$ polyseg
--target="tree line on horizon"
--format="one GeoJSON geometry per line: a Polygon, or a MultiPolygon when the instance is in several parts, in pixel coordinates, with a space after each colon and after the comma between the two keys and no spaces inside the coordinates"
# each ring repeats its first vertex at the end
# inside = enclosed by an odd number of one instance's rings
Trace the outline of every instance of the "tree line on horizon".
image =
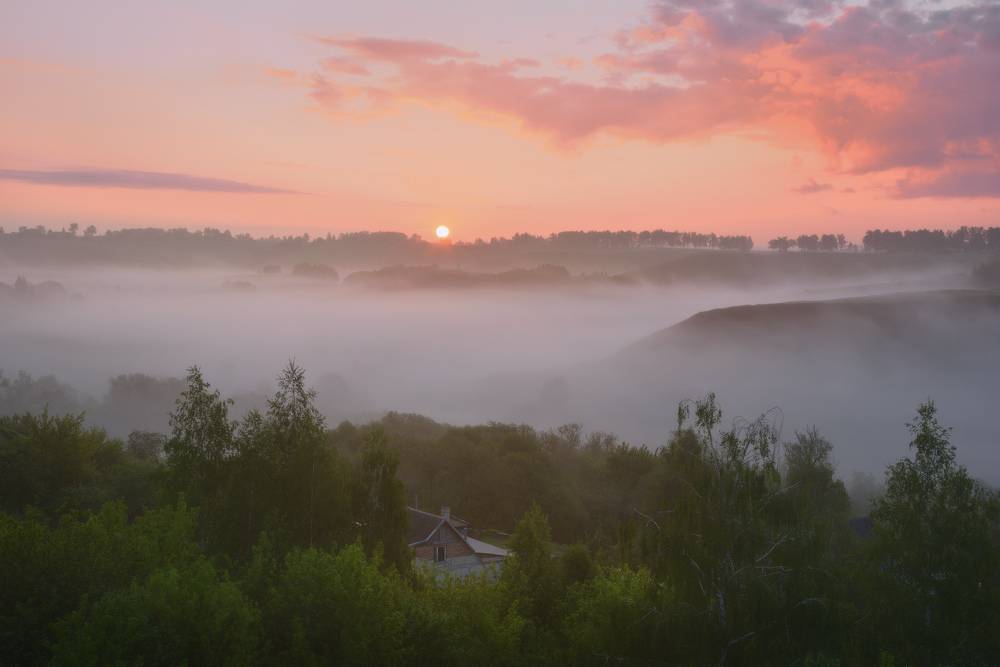
{"type": "Polygon", "coordinates": [[[782,236],[768,241],[768,249],[784,252],[794,248],[806,252],[828,252],[842,250],[855,251],[861,249],[872,252],[904,252],[927,253],[962,252],[1000,252],[1000,227],[962,226],[954,230],[929,229],[891,231],[874,229],[865,231],[860,248],[847,240],[843,234],[801,235],[796,238],[782,236]]]}
{"type": "MultiPolygon", "coordinates": [[[[92,224],[79,235],[79,225],[73,222],[67,230],[56,231],[39,224],[34,227],[20,226],[16,232],[6,232],[0,226],[0,244],[27,242],[40,239],[79,239],[91,244],[121,245],[153,242],[194,246],[238,246],[285,250],[306,247],[315,248],[349,246],[380,248],[426,248],[440,245],[435,241],[425,241],[420,235],[386,231],[361,231],[312,237],[307,233],[300,235],[254,237],[247,233],[233,235],[230,231],[207,227],[202,230],[145,228],[108,229],[102,236],[92,224]]],[[[995,252],[1000,250],[1000,227],[961,226],[953,230],[866,230],[860,246],[848,241],[844,234],[803,234],[796,237],[779,236],[767,242],[768,249],[782,251],[797,249],[808,252],[864,249],[875,252],[995,252]]],[[[479,237],[473,242],[455,242],[455,246],[492,246],[522,248],[537,246],[600,249],[656,248],[681,248],[750,251],[755,245],[750,235],[720,235],[710,233],[656,230],[566,231],[544,235],[517,232],[511,237],[492,237],[488,242],[479,237]]]]}
{"type": "MultiPolygon", "coordinates": [[[[307,233],[300,235],[254,237],[247,233],[233,235],[230,231],[207,227],[202,230],[146,228],[127,228],[119,230],[108,230],[101,236],[92,224],[79,236],[79,225],[73,222],[67,230],[56,231],[39,224],[34,227],[20,226],[16,232],[5,232],[0,226],[0,240],[14,241],[43,238],[64,239],[90,239],[91,243],[153,242],[167,242],[250,243],[272,245],[301,245],[310,244],[317,246],[344,244],[381,246],[434,245],[436,241],[424,241],[420,235],[388,231],[361,231],[312,237],[307,233]]],[[[753,248],[752,237],[745,235],[718,235],[711,233],[668,231],[658,229],[635,232],[631,230],[609,231],[566,231],[544,235],[534,235],[530,233],[516,233],[511,237],[493,237],[487,242],[480,238],[470,243],[459,241],[453,245],[499,245],[526,246],[545,244],[568,247],[602,248],[606,249],[644,247],[707,248],[748,251],[753,248]]]]}
{"type": "Polygon", "coordinates": [[[1000,659],[1000,502],[995,492],[976,483],[961,465],[930,400],[920,405],[909,428],[911,455],[886,468],[884,491],[871,501],[869,532],[860,539],[848,525],[853,503],[831,460],[833,446],[814,426],[782,443],[778,412],[724,424],[714,394],[681,403],[666,446],[653,452],[571,423],[547,432],[511,423],[453,427],[416,415],[390,413],[376,423],[327,426],[301,368],[290,362],[263,410],[250,410],[236,421],[197,367],[190,368],[169,420],[169,434],[136,430],[124,441],[72,414],[21,413],[0,418],[0,664],[414,664],[471,662],[490,664],[877,665],[996,664],[1000,659]],[[439,580],[414,566],[406,541],[411,493],[433,510],[445,504],[475,527],[511,530],[508,560],[491,575],[439,580]],[[552,537],[566,546],[553,558],[552,537]]]}

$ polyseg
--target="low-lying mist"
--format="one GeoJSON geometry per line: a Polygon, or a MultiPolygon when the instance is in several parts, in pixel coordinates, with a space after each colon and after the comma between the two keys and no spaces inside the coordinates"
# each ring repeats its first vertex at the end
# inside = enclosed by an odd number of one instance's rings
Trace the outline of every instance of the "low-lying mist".
{"type": "Polygon", "coordinates": [[[589,430],[612,431],[628,443],[660,447],[675,426],[677,401],[716,391],[726,420],[739,415],[753,417],[777,405],[783,410],[785,440],[814,423],[834,444],[842,476],[856,469],[875,470],[906,453],[906,427],[920,400],[935,399],[942,423],[955,427],[953,441],[972,473],[990,483],[1000,482],[1000,462],[992,452],[1000,431],[992,417],[1000,359],[995,347],[1000,324],[996,300],[953,306],[959,292],[910,299],[882,298],[854,307],[788,306],[700,313],[747,304],[776,304],[959,287],[963,279],[950,264],[945,270],[868,272],[856,279],[820,275],[811,280],[713,281],[703,278],[654,282],[642,278],[570,280],[519,285],[480,280],[475,287],[411,288],[348,279],[341,282],[289,275],[238,274],[220,271],[0,270],[0,282],[12,285],[20,274],[29,286],[53,280],[65,287],[32,299],[0,298],[0,368],[9,382],[21,370],[75,389],[74,406],[88,411],[88,421],[121,436],[135,427],[166,431],[169,402],[160,400],[155,411],[112,401],[110,378],[139,373],[156,378],[181,378],[192,364],[225,396],[235,396],[234,418],[272,393],[276,376],[291,358],[304,368],[331,426],[344,419],[367,421],[389,410],[419,413],[452,425],[514,420],[545,429],[576,421],[589,430]]]}

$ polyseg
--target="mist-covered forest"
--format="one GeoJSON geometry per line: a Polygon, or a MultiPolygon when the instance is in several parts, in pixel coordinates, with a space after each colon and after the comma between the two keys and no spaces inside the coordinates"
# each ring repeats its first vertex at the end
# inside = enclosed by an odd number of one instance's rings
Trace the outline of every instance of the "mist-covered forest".
{"type": "Polygon", "coordinates": [[[723,250],[716,235],[685,232],[576,232],[452,244],[383,231],[323,237],[254,238],[217,230],[23,230],[0,234],[0,373],[0,413],[38,412],[47,404],[62,413],[86,413],[85,421],[122,438],[135,428],[163,432],[187,367],[201,365],[239,412],[262,405],[277,372],[291,358],[311,370],[319,408],[332,421],[366,422],[390,411],[421,414],[450,424],[524,423],[543,431],[569,422],[616,433],[625,441],[655,450],[665,444],[676,402],[713,391],[735,412],[755,415],[780,405],[789,431],[819,423],[838,445],[837,468],[847,477],[857,470],[877,473],[906,450],[891,437],[916,404],[933,394],[963,447],[964,462],[989,484],[1000,484],[1000,462],[990,451],[999,431],[992,419],[992,388],[1000,356],[992,353],[1000,322],[994,290],[999,286],[994,228],[964,228],[951,232],[877,232],[884,237],[945,239],[942,252],[851,251],[834,233],[817,236],[815,251],[801,234],[793,251],[723,250]]]}
{"type": "Polygon", "coordinates": [[[835,477],[834,447],[816,426],[781,439],[781,415],[776,409],[752,419],[728,419],[713,394],[680,403],[667,445],[655,452],[570,423],[547,431],[502,422],[456,428],[418,415],[391,413],[369,424],[327,424],[301,367],[288,363],[263,411],[251,410],[238,420],[198,367],[190,367],[165,434],[135,429],[125,440],[84,425],[82,415],[42,413],[0,417],[0,460],[3,476],[0,522],[0,657],[4,664],[424,664],[429,661],[498,664],[927,664],[991,664],[1000,656],[999,497],[969,476],[929,399],[897,436],[909,442],[910,454],[887,468],[884,479],[860,476],[848,485],[835,477]],[[415,567],[407,541],[410,500],[435,509],[447,501],[475,526],[510,531],[507,560],[479,576],[436,578],[428,566],[415,567]]]}
{"type": "Polygon", "coordinates": [[[449,245],[396,234],[256,239],[213,230],[23,231],[0,236],[0,664],[274,664],[476,662],[503,664],[992,664],[1000,661],[1000,575],[996,387],[1000,363],[1000,267],[991,228],[946,234],[940,247],[875,246],[803,240],[754,251],[752,240],[673,232],[579,233],[449,245]],[[503,539],[511,557],[491,575],[441,581],[412,565],[406,506],[447,507],[487,537],[503,539]]]}

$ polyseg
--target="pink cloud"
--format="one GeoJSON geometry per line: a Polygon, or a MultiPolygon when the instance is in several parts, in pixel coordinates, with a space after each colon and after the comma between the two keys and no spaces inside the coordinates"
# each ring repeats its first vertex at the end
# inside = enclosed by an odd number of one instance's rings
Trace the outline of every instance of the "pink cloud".
{"type": "MultiPolygon", "coordinates": [[[[994,175],[1000,167],[1000,5],[985,3],[919,13],[894,0],[847,8],[821,0],[775,3],[764,0],[683,0],[653,4],[640,27],[614,35],[615,49],[590,61],[605,74],[602,84],[582,83],[566,77],[531,75],[523,59],[514,58],[494,64],[484,62],[477,54],[437,42],[375,38],[313,38],[349,56],[335,56],[331,62],[350,62],[358,75],[368,61],[390,66],[392,73],[371,77],[364,87],[351,87],[334,77],[345,71],[320,64],[330,76],[314,75],[312,97],[329,113],[369,115],[403,103],[457,102],[473,110],[495,112],[518,120],[524,128],[564,148],[573,148],[602,133],[663,143],[685,137],[749,130],[773,143],[791,145],[809,139],[826,154],[833,169],[860,174],[902,168],[925,170],[929,175],[922,185],[898,186],[895,196],[998,196],[994,175]]],[[[580,62],[569,57],[558,62],[572,70],[580,62]]]]}
{"type": "Polygon", "coordinates": [[[565,69],[572,71],[579,71],[583,69],[583,62],[575,57],[569,57],[558,60],[559,65],[565,69]]]}
{"type": "Polygon", "coordinates": [[[828,183],[819,183],[813,179],[811,177],[806,183],[796,188],[793,188],[792,191],[801,194],[810,194],[834,189],[832,185],[828,183]]]}
{"type": "Polygon", "coordinates": [[[946,171],[931,180],[923,181],[915,181],[911,179],[899,180],[896,189],[892,194],[897,199],[907,199],[923,197],[937,197],[941,198],[960,197],[968,198],[989,197],[1000,197],[1000,172],[994,167],[987,171],[959,172],[946,171]]]}
{"type": "Polygon", "coordinates": [[[109,187],[148,190],[183,190],[195,192],[211,192],[265,194],[304,194],[295,191],[217,178],[202,177],[188,174],[126,170],[90,169],[51,171],[23,170],[6,170],[0,170],[0,179],[17,181],[34,184],[68,187],[83,187],[98,188],[109,187]]]}
{"type": "Polygon", "coordinates": [[[328,57],[320,61],[321,66],[325,71],[338,73],[358,75],[366,75],[370,74],[370,70],[365,66],[354,59],[343,57],[328,57]]]}
{"type": "Polygon", "coordinates": [[[337,39],[321,37],[311,37],[316,41],[345,50],[359,57],[382,61],[396,62],[410,59],[431,60],[443,58],[473,59],[478,57],[477,53],[464,51],[452,46],[431,41],[378,38],[374,37],[337,39]]]}
{"type": "Polygon", "coordinates": [[[270,68],[261,66],[261,70],[265,73],[273,77],[287,81],[293,81],[298,78],[299,74],[295,71],[276,68],[270,68]]]}

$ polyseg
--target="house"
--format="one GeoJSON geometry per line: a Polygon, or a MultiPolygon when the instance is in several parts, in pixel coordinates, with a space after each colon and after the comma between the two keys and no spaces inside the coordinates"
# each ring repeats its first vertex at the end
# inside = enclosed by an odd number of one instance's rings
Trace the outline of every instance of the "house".
{"type": "Polygon", "coordinates": [[[442,507],[440,516],[410,507],[411,529],[407,540],[414,553],[418,566],[425,562],[442,571],[441,576],[446,573],[465,577],[470,573],[483,570],[493,564],[501,563],[507,555],[507,551],[476,539],[469,536],[469,523],[450,515],[450,507],[442,507]]]}

